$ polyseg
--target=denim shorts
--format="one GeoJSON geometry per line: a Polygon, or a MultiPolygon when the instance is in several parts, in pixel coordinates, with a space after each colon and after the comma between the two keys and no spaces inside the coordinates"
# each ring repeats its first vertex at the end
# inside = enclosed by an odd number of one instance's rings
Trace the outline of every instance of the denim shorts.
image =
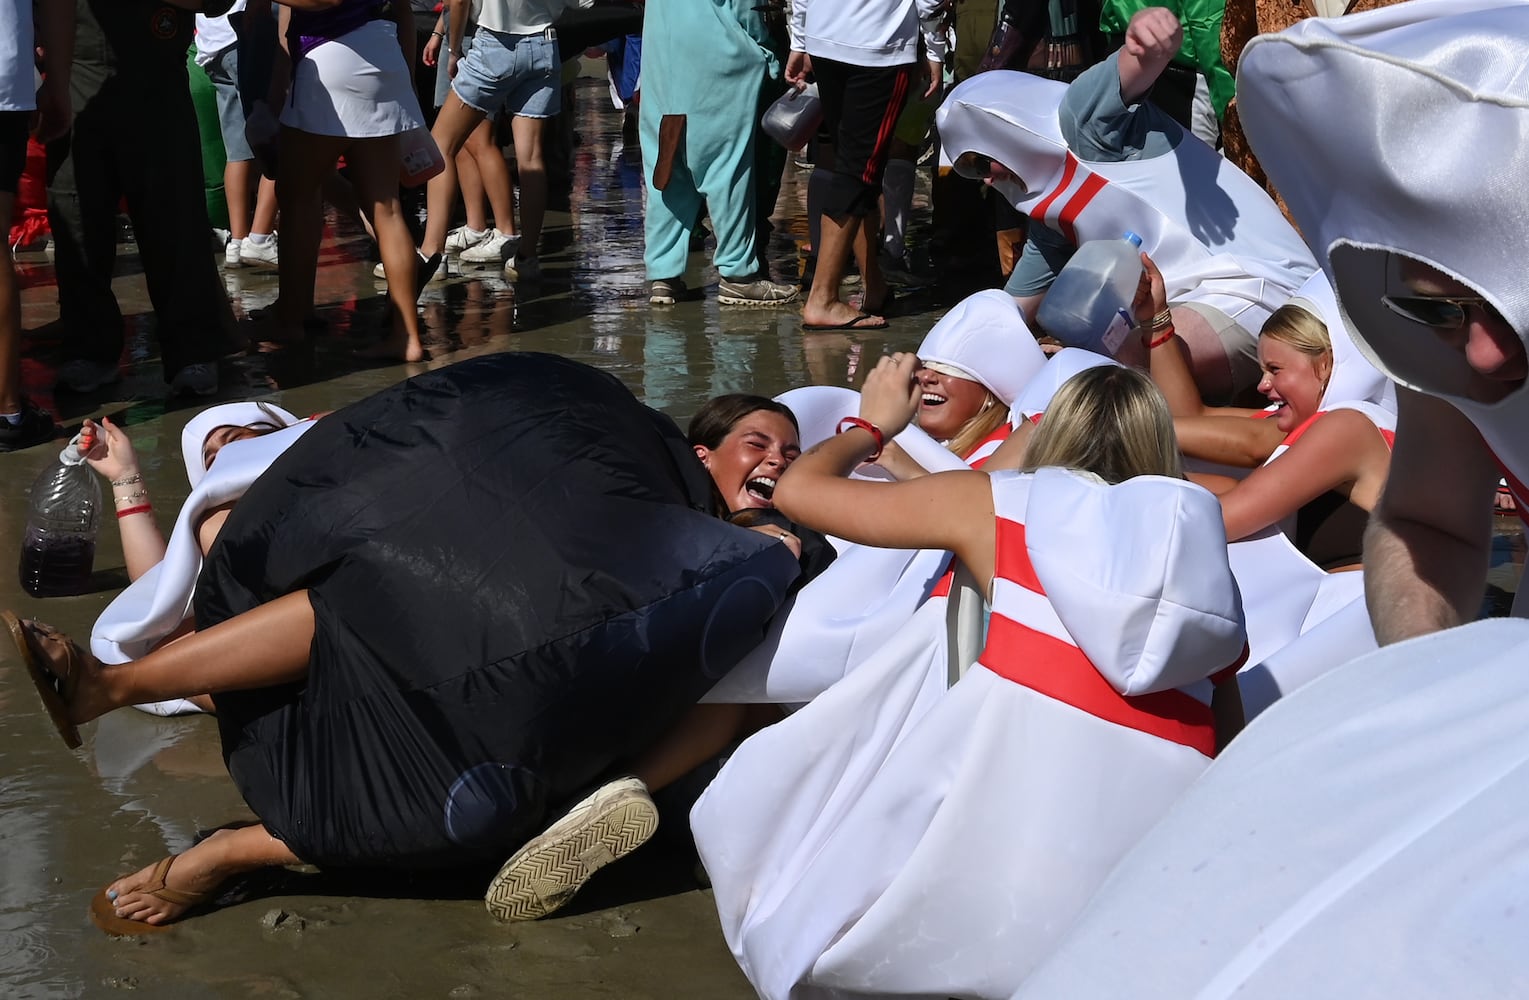
{"type": "Polygon", "coordinates": [[[465,104],[491,117],[502,110],[521,117],[548,119],[560,111],[559,65],[557,40],[552,32],[523,35],[503,34],[480,26],[473,36],[472,45],[460,60],[452,88],[465,104]]]}

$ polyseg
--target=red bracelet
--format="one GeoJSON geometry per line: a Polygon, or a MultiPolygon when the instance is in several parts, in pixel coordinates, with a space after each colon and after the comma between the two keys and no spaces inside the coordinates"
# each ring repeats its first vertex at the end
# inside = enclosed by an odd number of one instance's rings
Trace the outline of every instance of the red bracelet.
{"type": "Polygon", "coordinates": [[[116,516],[120,519],[136,514],[150,512],[153,507],[147,503],[126,508],[116,511],[116,516]]]}
{"type": "Polygon", "coordinates": [[[859,428],[868,431],[873,437],[877,446],[874,452],[863,461],[871,464],[880,458],[884,450],[885,438],[883,432],[872,423],[860,417],[850,416],[842,419],[837,426],[836,434],[841,433],[845,430],[846,426],[859,428]]]}
{"type": "Polygon", "coordinates": [[[1147,346],[1149,350],[1159,347],[1173,339],[1175,335],[1175,331],[1173,326],[1169,325],[1161,334],[1149,342],[1147,346]]]}

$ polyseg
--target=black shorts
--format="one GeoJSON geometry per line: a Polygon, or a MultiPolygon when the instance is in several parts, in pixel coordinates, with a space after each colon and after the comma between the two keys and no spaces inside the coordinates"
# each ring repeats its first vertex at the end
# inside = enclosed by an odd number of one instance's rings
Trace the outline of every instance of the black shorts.
{"type": "Polygon", "coordinates": [[[825,123],[834,143],[833,177],[824,202],[824,213],[832,217],[864,216],[875,209],[896,125],[908,98],[917,64],[866,67],[816,57],[811,60],[823,107],[825,123]]]}
{"type": "Polygon", "coordinates": [[[30,120],[34,112],[26,111],[0,111],[0,194],[15,194],[26,164],[30,120]]]}

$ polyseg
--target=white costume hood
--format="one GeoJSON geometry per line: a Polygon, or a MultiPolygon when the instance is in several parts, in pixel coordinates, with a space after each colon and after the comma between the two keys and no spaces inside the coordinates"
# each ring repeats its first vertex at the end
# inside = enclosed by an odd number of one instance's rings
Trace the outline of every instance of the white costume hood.
{"type": "Polygon", "coordinates": [[[982,384],[1007,406],[1011,406],[1024,388],[1046,363],[1046,357],[1024,320],[1013,298],[1001,290],[985,290],[971,295],[955,306],[931,330],[917,350],[918,358],[926,364],[932,362],[957,369],[969,380],[982,384]]]}
{"type": "Polygon", "coordinates": [[[1377,405],[1394,416],[1396,410],[1394,386],[1361,352],[1350,335],[1325,272],[1317,271],[1309,278],[1289,304],[1299,307],[1322,320],[1327,329],[1333,352],[1333,369],[1319,405],[1321,411],[1342,403],[1357,402],[1377,405]]]}
{"type": "Polygon", "coordinates": [[[1191,685],[1236,662],[1245,648],[1246,630],[1240,593],[1230,569],[1219,503],[1211,493],[1186,481],[1145,475],[1111,486],[1092,476],[1052,467],[1035,472],[1026,507],[1026,544],[1034,570],[1055,612],[1078,647],[1116,690],[1130,697],[1191,685]]]}
{"type": "Polygon", "coordinates": [[[937,128],[943,150],[953,162],[968,151],[990,157],[1017,175],[1021,182],[998,181],[992,185],[1021,210],[1026,210],[1044,194],[1045,184],[1061,170],[1068,149],[1058,126],[1057,109],[1068,85],[1026,73],[997,70],[975,75],[952,90],[937,112],[937,128]]]}
{"type": "Polygon", "coordinates": [[[244,401],[211,406],[194,416],[184,427],[181,440],[184,463],[190,485],[194,490],[208,471],[202,457],[204,443],[211,431],[221,426],[243,426],[264,422],[278,423],[289,426],[299,422],[298,418],[286,410],[273,404],[244,401]]]}
{"type": "Polygon", "coordinates": [[[1345,319],[1360,348],[1385,374],[1406,387],[1447,399],[1476,424],[1500,459],[1521,475],[1529,468],[1529,388],[1522,388],[1490,406],[1464,398],[1471,372],[1464,358],[1429,329],[1392,314],[1379,300],[1387,292],[1405,293],[1392,252],[1426,262],[1476,290],[1498,310],[1522,339],[1529,335],[1529,201],[1522,190],[1529,168],[1529,4],[1464,0],[1414,0],[1408,3],[1342,18],[1306,20],[1280,34],[1261,36],[1248,45],[1239,64],[1238,99],[1248,139],[1331,279],[1345,319]]]}
{"type": "Polygon", "coordinates": [[[1045,412],[1054,396],[1063,384],[1074,376],[1088,369],[1104,365],[1120,366],[1118,362],[1109,357],[1079,348],[1064,348],[1052,356],[1025,388],[1013,405],[1010,418],[1014,426],[1045,412]]]}

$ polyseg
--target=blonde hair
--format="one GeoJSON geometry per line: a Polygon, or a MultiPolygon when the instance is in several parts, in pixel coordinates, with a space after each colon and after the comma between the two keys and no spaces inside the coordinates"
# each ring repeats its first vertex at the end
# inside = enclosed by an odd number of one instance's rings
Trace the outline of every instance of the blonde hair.
{"type": "Polygon", "coordinates": [[[1182,478],[1182,465],[1170,411],[1160,391],[1145,373],[1126,367],[1107,365],[1085,370],[1069,379],[1056,393],[1027,446],[1022,472],[1052,466],[1091,472],[1112,485],[1143,474],[1182,478]]]}
{"type": "Polygon", "coordinates": [[[1260,332],[1260,337],[1268,337],[1286,344],[1312,359],[1313,363],[1332,354],[1332,342],[1325,323],[1305,308],[1288,302],[1273,312],[1265,322],[1260,332]]]}
{"type": "Polygon", "coordinates": [[[991,390],[987,390],[986,397],[981,409],[964,423],[959,431],[946,444],[947,450],[964,459],[981,442],[1008,420],[1009,410],[991,390]]]}

